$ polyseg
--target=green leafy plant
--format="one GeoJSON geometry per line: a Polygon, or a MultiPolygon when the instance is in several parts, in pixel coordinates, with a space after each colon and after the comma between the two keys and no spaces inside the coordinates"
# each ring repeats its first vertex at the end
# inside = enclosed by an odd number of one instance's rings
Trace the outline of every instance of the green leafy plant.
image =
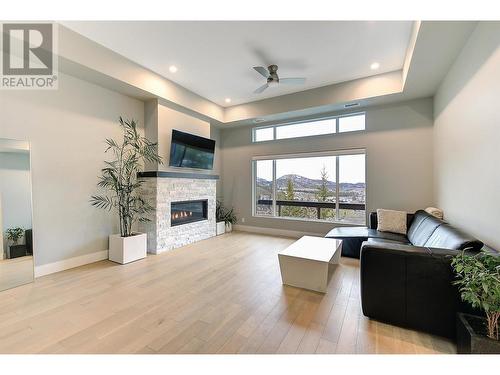
{"type": "Polygon", "coordinates": [[[474,308],[478,308],[485,311],[486,316],[488,337],[495,340],[499,340],[499,329],[498,325],[500,316],[500,257],[484,251],[475,255],[469,255],[464,252],[454,257],[452,261],[452,266],[457,274],[458,280],[453,284],[458,285],[462,300],[471,304],[474,308]]]}
{"type": "Polygon", "coordinates": [[[224,221],[226,225],[229,224],[236,224],[237,220],[237,217],[234,211],[234,209],[235,208],[227,209],[222,205],[220,201],[216,201],[216,221],[219,222],[224,221]]]}
{"type": "Polygon", "coordinates": [[[216,203],[216,221],[219,222],[224,221],[225,210],[219,200],[217,200],[216,203]]]}
{"type": "Polygon", "coordinates": [[[24,229],[20,227],[13,227],[15,228],[11,228],[7,229],[6,234],[7,234],[7,238],[12,241],[14,245],[16,245],[18,241],[22,236],[24,232],[24,229]]]}
{"type": "Polygon", "coordinates": [[[224,220],[226,224],[236,224],[237,222],[237,217],[234,211],[234,208],[232,208],[228,210],[227,209],[224,216],[224,220]]]}
{"type": "Polygon", "coordinates": [[[101,176],[99,176],[98,187],[108,190],[111,194],[107,195],[93,195],[90,201],[93,206],[102,209],[110,210],[114,209],[118,212],[120,227],[120,233],[123,238],[133,235],[132,230],[133,224],[138,221],[149,221],[147,215],[155,209],[139,195],[139,189],[144,182],[136,177],[145,162],[157,162],[161,164],[162,160],[157,151],[157,143],[151,142],[139,134],[135,120],[124,120],[120,117],[119,122],[123,132],[123,140],[119,143],[112,139],[106,139],[107,148],[105,152],[112,152],[114,160],[105,162],[106,166],[101,171],[101,176]]]}

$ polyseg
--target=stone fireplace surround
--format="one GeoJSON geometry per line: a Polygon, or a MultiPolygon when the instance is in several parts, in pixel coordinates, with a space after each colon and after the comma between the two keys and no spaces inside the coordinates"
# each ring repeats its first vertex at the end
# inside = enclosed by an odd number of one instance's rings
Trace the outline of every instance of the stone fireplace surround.
{"type": "Polygon", "coordinates": [[[216,185],[217,175],[177,172],[170,172],[157,171],[139,173],[138,177],[144,179],[141,195],[146,199],[157,209],[150,217],[151,221],[139,224],[139,231],[147,233],[148,253],[157,254],[195,242],[212,237],[216,235],[216,221],[215,217],[216,199],[216,185]],[[171,203],[191,200],[207,200],[207,220],[198,221],[175,226],[171,226],[171,203]]]}

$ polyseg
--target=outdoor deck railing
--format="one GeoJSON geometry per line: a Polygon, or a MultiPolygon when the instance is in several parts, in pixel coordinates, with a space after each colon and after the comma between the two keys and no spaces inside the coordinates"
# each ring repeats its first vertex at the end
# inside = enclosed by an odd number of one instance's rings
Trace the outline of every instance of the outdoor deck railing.
{"type": "MultiPolygon", "coordinates": [[[[316,208],[317,212],[317,218],[320,219],[321,217],[321,209],[325,208],[332,209],[336,209],[336,202],[324,202],[302,201],[297,201],[277,200],[276,204],[278,211],[278,216],[281,216],[281,210],[283,206],[290,207],[301,207],[316,208]]],[[[339,209],[346,209],[360,211],[365,211],[365,204],[355,203],[347,203],[339,202],[339,209]]],[[[256,201],[258,205],[263,205],[272,206],[273,202],[272,200],[264,199],[260,199],[256,201]]]]}

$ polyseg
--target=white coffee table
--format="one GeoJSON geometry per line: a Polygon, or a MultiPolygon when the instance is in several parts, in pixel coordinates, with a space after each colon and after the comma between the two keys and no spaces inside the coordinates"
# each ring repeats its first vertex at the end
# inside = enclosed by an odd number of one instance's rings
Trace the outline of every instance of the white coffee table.
{"type": "Polygon", "coordinates": [[[334,264],[338,264],[340,259],[342,244],[341,240],[320,237],[304,236],[282,251],[278,255],[283,285],[284,284],[311,290],[326,293],[329,279],[329,270],[334,264]]]}

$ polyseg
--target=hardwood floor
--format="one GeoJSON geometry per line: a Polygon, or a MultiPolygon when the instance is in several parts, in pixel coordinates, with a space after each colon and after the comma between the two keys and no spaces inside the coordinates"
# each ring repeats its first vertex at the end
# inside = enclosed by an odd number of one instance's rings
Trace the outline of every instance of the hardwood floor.
{"type": "Polygon", "coordinates": [[[21,285],[32,282],[34,277],[33,270],[33,256],[24,256],[10,259],[0,259],[0,292],[3,290],[12,288],[21,285]]]}
{"type": "Polygon", "coordinates": [[[455,346],[444,339],[370,320],[362,316],[359,295],[359,269],[357,260],[343,258],[333,273],[327,295],[281,285],[277,252],[292,243],[293,239],[234,232],[123,266],[104,261],[40,278],[33,283],[0,293],[0,353],[325,353],[454,353],[455,346]]]}

